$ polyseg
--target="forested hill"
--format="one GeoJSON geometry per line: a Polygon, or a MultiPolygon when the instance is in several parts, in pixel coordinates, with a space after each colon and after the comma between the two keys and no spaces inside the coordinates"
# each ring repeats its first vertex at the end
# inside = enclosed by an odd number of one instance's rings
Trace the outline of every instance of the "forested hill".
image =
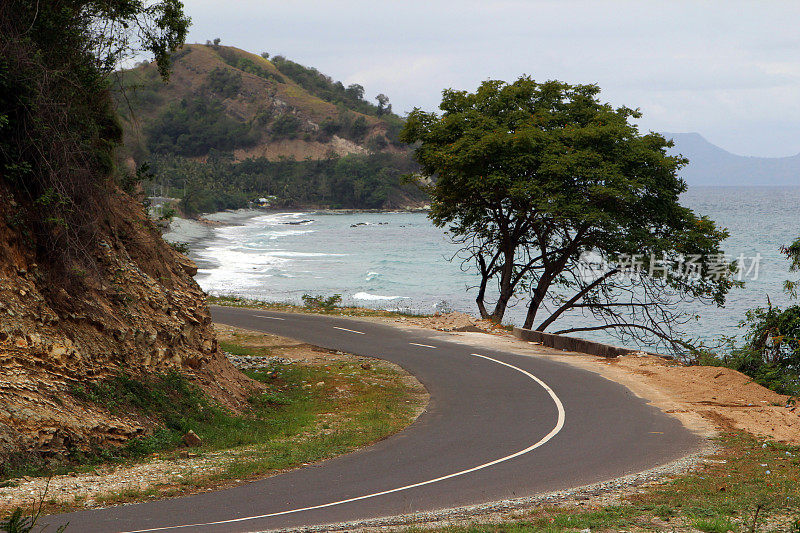
{"type": "Polygon", "coordinates": [[[142,63],[131,69],[120,72],[116,101],[122,118],[128,164],[148,164],[152,175],[149,183],[183,199],[182,205],[187,214],[241,206],[257,197],[274,196],[278,205],[371,208],[403,207],[423,203],[426,197],[413,186],[403,182],[401,176],[415,170],[409,151],[397,138],[404,121],[392,112],[388,97],[380,94],[370,101],[359,84],[346,86],[315,70],[280,56],[257,55],[232,47],[209,43],[187,45],[172,56],[173,68],[169,83],[161,82],[155,64],[142,63]]]}

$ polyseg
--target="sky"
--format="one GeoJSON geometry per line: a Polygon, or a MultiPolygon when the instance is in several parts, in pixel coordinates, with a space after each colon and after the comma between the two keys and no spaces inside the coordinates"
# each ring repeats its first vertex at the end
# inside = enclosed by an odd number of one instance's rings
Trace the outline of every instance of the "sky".
{"type": "Polygon", "coordinates": [[[639,121],[640,129],[664,132],[698,132],[715,144],[736,154],[772,157],[800,154],[800,2],[754,0],[749,2],[700,0],[688,1],[473,1],[405,0],[401,2],[355,1],[184,0],[185,8],[193,23],[187,42],[202,42],[219,37],[222,43],[257,53],[278,54],[315,68],[337,80],[364,85],[368,98],[384,92],[390,99],[394,111],[402,114],[416,107],[436,111],[444,88],[474,91],[484,79],[512,81],[526,74],[537,80],[556,79],[570,83],[597,83],[602,89],[601,100],[642,110],[644,117],[639,121]]]}

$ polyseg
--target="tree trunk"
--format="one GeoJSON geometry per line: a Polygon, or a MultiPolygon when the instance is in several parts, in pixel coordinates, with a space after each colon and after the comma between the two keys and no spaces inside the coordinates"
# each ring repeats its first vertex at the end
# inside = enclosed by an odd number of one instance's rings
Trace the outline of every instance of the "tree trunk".
{"type": "Polygon", "coordinates": [[[504,263],[501,270],[500,289],[498,297],[494,310],[489,318],[493,321],[499,324],[503,319],[508,303],[514,292],[513,276],[514,256],[515,251],[513,246],[507,246],[504,252],[504,263]]]}
{"type": "Polygon", "coordinates": [[[513,290],[509,290],[507,291],[501,291],[497,301],[493,312],[489,317],[492,321],[498,324],[501,323],[509,301],[513,294],[513,290]]]}
{"type": "Polygon", "coordinates": [[[557,272],[561,270],[560,269],[557,265],[555,269],[546,269],[539,280],[528,308],[526,319],[522,328],[528,329],[532,329],[535,318],[538,311],[557,272]]]}
{"type": "Polygon", "coordinates": [[[482,277],[477,296],[476,297],[476,302],[482,319],[490,319],[490,316],[486,308],[485,301],[485,296],[486,286],[489,280],[488,273],[482,273],[481,276],[482,277]]]}
{"type": "Polygon", "coordinates": [[[549,286],[549,281],[545,284],[543,278],[538,285],[531,300],[523,327],[525,329],[531,329],[539,308],[549,286]]]}

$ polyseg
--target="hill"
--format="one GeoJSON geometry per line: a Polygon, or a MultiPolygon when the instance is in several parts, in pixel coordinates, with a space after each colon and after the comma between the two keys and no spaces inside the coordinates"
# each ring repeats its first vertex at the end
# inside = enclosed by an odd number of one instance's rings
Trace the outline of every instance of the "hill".
{"type": "Polygon", "coordinates": [[[320,72],[277,55],[270,59],[235,48],[208,43],[187,45],[172,56],[173,69],[169,83],[162,83],[155,64],[143,63],[119,73],[116,99],[122,119],[128,165],[150,164],[150,183],[184,198],[181,206],[190,214],[240,206],[253,199],[269,195],[278,205],[364,208],[401,207],[422,203],[426,197],[414,187],[402,181],[401,176],[416,169],[408,150],[397,138],[404,121],[393,113],[385,95],[377,95],[377,106],[364,99],[364,88],[355,84],[346,87],[320,72]]]}
{"type": "Polygon", "coordinates": [[[662,133],[667,138],[672,138],[676,144],[671,153],[681,154],[689,159],[690,163],[680,173],[690,186],[726,185],[731,186],[800,186],[800,154],[788,157],[772,158],[740,156],[729,152],[711,143],[697,133],[662,133]]]}
{"type": "Polygon", "coordinates": [[[193,157],[207,155],[211,149],[232,152],[236,161],[251,157],[265,157],[273,161],[286,157],[321,159],[332,153],[343,155],[378,150],[403,151],[396,138],[403,121],[390,111],[364,100],[363,88],[357,85],[345,86],[314,70],[279,56],[271,60],[233,47],[192,44],[184,47],[172,57],[173,67],[169,84],[161,82],[155,63],[139,63],[136,68],[120,72],[120,85],[127,90],[125,99],[118,94],[119,109],[124,121],[125,145],[136,160],[155,154],[172,154],[193,157]]]}

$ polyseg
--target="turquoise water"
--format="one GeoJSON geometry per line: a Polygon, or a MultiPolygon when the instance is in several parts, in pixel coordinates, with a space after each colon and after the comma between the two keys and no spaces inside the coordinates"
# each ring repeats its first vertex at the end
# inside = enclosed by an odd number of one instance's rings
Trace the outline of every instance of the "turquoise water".
{"type": "MultiPolygon", "coordinates": [[[[448,308],[475,314],[474,291],[469,288],[478,281],[469,268],[463,269],[458,259],[451,261],[459,248],[449,242],[444,231],[431,225],[423,213],[402,213],[325,214],[310,212],[278,212],[258,215],[241,225],[216,228],[214,238],[194,252],[203,265],[197,277],[199,283],[209,293],[241,296],[258,299],[299,303],[303,294],[342,294],[345,303],[378,308],[408,309],[426,313],[448,308]]],[[[731,236],[725,243],[725,252],[736,258],[742,253],[747,259],[761,254],[757,276],[753,270],[745,277],[746,287],[732,292],[724,308],[701,306],[688,309],[701,317],[691,328],[693,334],[709,339],[742,333],[738,325],[747,309],[765,304],[768,294],[774,304],[784,305],[789,301],[782,291],[783,281],[789,277],[788,263],[780,253],[780,246],[792,242],[800,233],[800,188],[753,188],[697,187],[689,190],[683,197],[684,204],[729,229],[731,236]]],[[[522,325],[525,313],[524,301],[508,309],[506,322],[522,325]]],[[[590,319],[572,315],[562,320],[562,326],[589,325],[590,319]]],[[[581,333],[586,338],[610,340],[604,333],[581,333]]]]}

